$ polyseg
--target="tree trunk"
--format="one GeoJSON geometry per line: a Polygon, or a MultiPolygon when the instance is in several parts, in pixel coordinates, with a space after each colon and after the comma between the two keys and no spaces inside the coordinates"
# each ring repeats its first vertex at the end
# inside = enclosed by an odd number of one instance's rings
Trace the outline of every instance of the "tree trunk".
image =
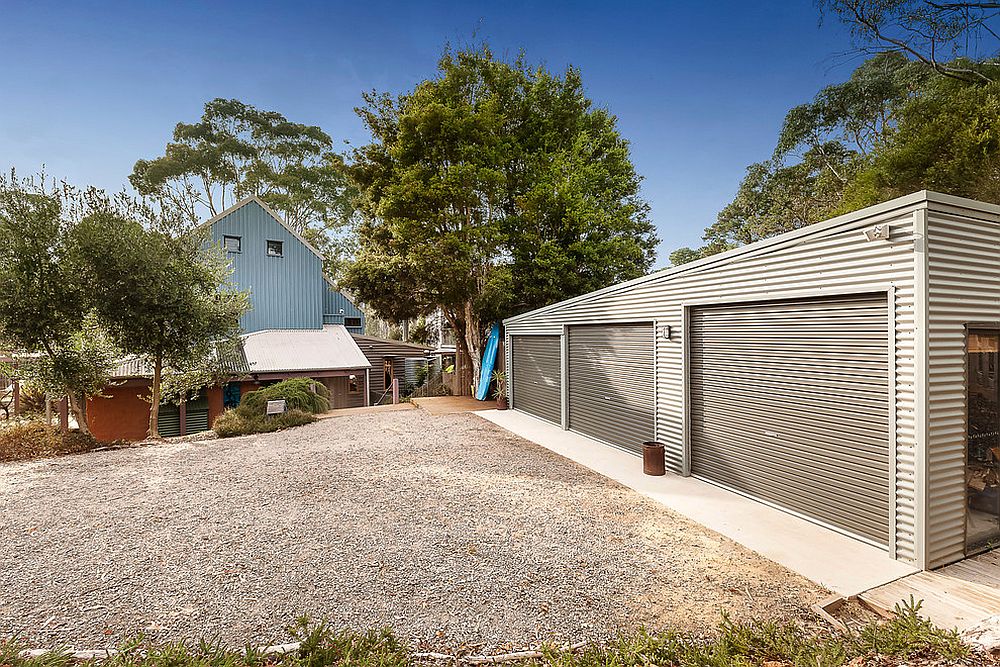
{"type": "Polygon", "coordinates": [[[149,430],[148,435],[150,439],[157,440],[162,439],[158,430],[158,415],[159,411],[162,367],[162,355],[157,354],[154,364],[151,397],[150,415],[149,430]]]}
{"type": "Polygon", "coordinates": [[[86,435],[92,435],[87,422],[86,403],[86,398],[81,398],[73,393],[68,394],[70,408],[78,425],[80,432],[86,435]]]}
{"type": "Polygon", "coordinates": [[[473,382],[477,388],[479,380],[482,364],[482,346],[480,322],[474,313],[471,302],[467,302],[464,307],[464,326],[463,336],[465,345],[465,349],[473,365],[473,382]]]}
{"type": "Polygon", "coordinates": [[[402,342],[409,342],[409,329],[410,323],[408,319],[404,319],[401,324],[401,328],[402,342]]]}

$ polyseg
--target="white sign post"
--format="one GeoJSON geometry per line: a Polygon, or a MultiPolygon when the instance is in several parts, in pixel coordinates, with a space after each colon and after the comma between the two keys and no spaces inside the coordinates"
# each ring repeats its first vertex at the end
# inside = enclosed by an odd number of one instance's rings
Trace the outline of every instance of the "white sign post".
{"type": "Polygon", "coordinates": [[[266,415],[268,416],[282,414],[286,411],[286,401],[282,399],[283,400],[275,400],[267,401],[266,408],[266,415]]]}

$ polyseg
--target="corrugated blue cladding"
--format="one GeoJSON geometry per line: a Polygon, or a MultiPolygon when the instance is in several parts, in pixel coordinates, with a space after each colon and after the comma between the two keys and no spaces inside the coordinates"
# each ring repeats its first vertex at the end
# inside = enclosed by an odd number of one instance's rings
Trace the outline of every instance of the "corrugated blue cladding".
{"type": "Polygon", "coordinates": [[[361,322],[360,326],[347,326],[350,333],[364,334],[365,316],[348,297],[333,288],[322,278],[324,288],[323,307],[323,324],[345,324],[345,318],[358,318],[361,322]]]}
{"type": "Polygon", "coordinates": [[[246,333],[269,329],[313,329],[322,327],[326,284],[322,279],[322,261],[255,202],[251,201],[218,221],[212,226],[211,233],[214,241],[221,244],[224,236],[236,236],[241,238],[240,252],[227,253],[234,269],[233,279],[241,289],[249,291],[252,309],[241,319],[241,326],[246,333]],[[282,257],[272,257],[267,254],[268,240],[282,242],[282,257]]]}

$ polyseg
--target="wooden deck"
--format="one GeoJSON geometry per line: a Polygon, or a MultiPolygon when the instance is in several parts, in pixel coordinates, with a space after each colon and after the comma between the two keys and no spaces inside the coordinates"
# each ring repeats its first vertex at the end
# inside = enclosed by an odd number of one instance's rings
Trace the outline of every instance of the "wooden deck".
{"type": "Polygon", "coordinates": [[[920,615],[927,617],[941,627],[962,630],[975,626],[988,617],[1000,614],[1000,551],[991,551],[936,570],[920,572],[868,591],[859,596],[863,601],[884,611],[892,611],[897,603],[909,600],[912,594],[914,600],[923,600],[920,615]]]}

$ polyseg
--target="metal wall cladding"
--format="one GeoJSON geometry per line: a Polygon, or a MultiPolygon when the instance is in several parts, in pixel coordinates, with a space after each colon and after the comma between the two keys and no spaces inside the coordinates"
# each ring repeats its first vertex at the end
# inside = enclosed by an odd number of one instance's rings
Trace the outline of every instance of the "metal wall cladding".
{"type": "Polygon", "coordinates": [[[927,532],[928,566],[933,568],[964,557],[966,512],[966,324],[996,325],[1000,320],[1000,216],[958,207],[939,207],[928,211],[927,232],[928,330],[928,451],[927,532]]]}
{"type": "Polygon", "coordinates": [[[900,559],[915,560],[917,519],[916,496],[915,341],[914,212],[927,206],[924,200],[915,197],[861,216],[838,218],[771,241],[690,266],[664,271],[509,319],[504,323],[509,336],[532,334],[559,335],[566,324],[631,322],[654,320],[658,326],[669,325],[672,330],[670,339],[656,338],[656,439],[666,444],[667,466],[675,472],[684,472],[685,401],[683,352],[687,333],[684,329],[684,306],[752,299],[756,300],[789,298],[806,294],[845,294],[870,290],[873,285],[889,285],[893,287],[895,371],[895,553],[900,559]],[[867,242],[863,231],[874,224],[890,224],[890,241],[867,242]]]}
{"type": "Polygon", "coordinates": [[[510,339],[510,346],[514,370],[510,385],[512,407],[556,424],[561,424],[562,419],[561,344],[561,336],[515,336],[510,339]]]}
{"type": "Polygon", "coordinates": [[[651,322],[641,324],[572,326],[568,328],[568,427],[572,430],[603,441],[640,455],[643,442],[655,440],[654,328],[651,322]]]}
{"type": "Polygon", "coordinates": [[[197,410],[187,410],[185,423],[188,434],[198,433],[209,430],[209,411],[206,409],[201,409],[197,410]]]}
{"type": "Polygon", "coordinates": [[[363,312],[343,293],[333,288],[321,274],[319,278],[322,282],[323,298],[323,324],[339,324],[346,325],[346,318],[356,318],[360,320],[360,326],[347,326],[349,332],[360,335],[364,333],[365,317],[363,312]]]}
{"type": "Polygon", "coordinates": [[[323,278],[321,259],[253,200],[213,223],[210,234],[215,243],[222,244],[224,235],[241,237],[241,252],[227,254],[233,269],[232,280],[240,290],[249,291],[252,309],[241,318],[241,325],[245,333],[269,329],[296,329],[321,328],[323,324],[323,300],[327,285],[323,278]],[[281,258],[267,255],[267,240],[281,241],[283,245],[281,258]]]}
{"type": "Polygon", "coordinates": [[[889,336],[886,294],[853,297],[736,304],[693,308],[689,316],[690,445],[692,474],[811,517],[884,546],[890,544],[890,481],[892,448],[889,421],[889,336]]]}

